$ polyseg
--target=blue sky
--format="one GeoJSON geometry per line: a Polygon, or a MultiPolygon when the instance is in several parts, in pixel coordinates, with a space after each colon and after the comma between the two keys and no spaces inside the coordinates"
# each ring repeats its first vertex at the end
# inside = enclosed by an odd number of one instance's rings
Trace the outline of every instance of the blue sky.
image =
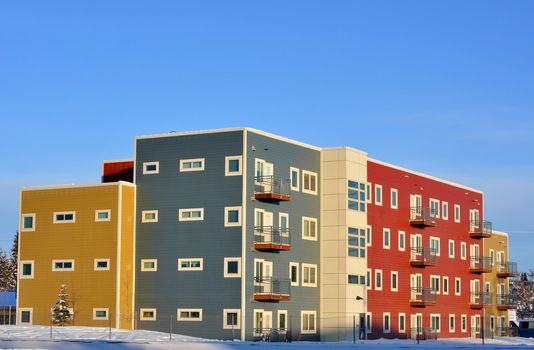
{"type": "Polygon", "coordinates": [[[101,160],[133,157],[133,136],[164,132],[236,126],[251,126],[320,146],[348,145],[368,151],[372,157],[484,190],[487,218],[493,221],[496,229],[511,231],[511,253],[521,269],[533,268],[534,230],[532,198],[534,194],[534,25],[532,21],[534,1],[301,1],[46,1],[4,1],[0,6],[0,147],[4,159],[0,164],[0,246],[8,247],[17,225],[18,193],[20,186],[66,183],[83,183],[99,181],[101,160]]]}

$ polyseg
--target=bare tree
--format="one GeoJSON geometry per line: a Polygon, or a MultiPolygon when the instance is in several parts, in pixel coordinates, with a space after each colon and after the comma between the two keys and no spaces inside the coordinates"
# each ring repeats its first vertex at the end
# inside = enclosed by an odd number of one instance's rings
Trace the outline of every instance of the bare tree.
{"type": "Polygon", "coordinates": [[[520,278],[511,282],[510,289],[510,294],[513,299],[517,301],[517,316],[519,319],[528,318],[534,318],[534,270],[530,269],[527,273],[521,273],[520,278]]]}

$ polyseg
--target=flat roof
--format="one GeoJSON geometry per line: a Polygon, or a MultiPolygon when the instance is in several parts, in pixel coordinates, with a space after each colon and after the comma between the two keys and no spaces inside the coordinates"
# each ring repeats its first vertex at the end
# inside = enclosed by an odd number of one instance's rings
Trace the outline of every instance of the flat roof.
{"type": "Polygon", "coordinates": [[[101,183],[85,184],[60,184],[52,185],[38,186],[34,186],[22,187],[21,191],[28,191],[43,190],[64,189],[75,188],[92,187],[111,186],[115,186],[123,184],[129,186],[136,186],[130,182],[122,181],[116,182],[101,183]]]}

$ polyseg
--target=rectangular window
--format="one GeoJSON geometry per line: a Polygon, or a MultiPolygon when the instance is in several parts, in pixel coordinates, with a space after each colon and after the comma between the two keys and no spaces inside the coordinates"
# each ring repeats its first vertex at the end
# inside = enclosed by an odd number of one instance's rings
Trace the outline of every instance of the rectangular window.
{"type": "Polygon", "coordinates": [[[53,221],[55,223],[74,223],[75,221],[76,212],[74,211],[71,211],[67,212],[54,212],[53,221]]]}
{"type": "Polygon", "coordinates": [[[461,294],[461,278],[457,278],[459,277],[455,278],[455,294],[456,296],[460,296],[461,294]]]}
{"type": "Polygon", "coordinates": [[[110,260],[111,259],[94,259],[94,271],[105,271],[109,270],[110,260]]]}
{"type": "Polygon", "coordinates": [[[20,274],[19,272],[20,279],[33,279],[34,277],[34,261],[32,260],[22,260],[19,262],[20,270],[20,274]]]}
{"type": "Polygon", "coordinates": [[[349,179],[347,183],[348,193],[348,209],[362,212],[366,212],[366,198],[365,189],[366,187],[364,183],[350,180],[349,179]]]}
{"type": "Polygon", "coordinates": [[[490,266],[492,266],[493,268],[494,264],[494,250],[492,249],[490,249],[490,266]]]}
{"type": "Polygon", "coordinates": [[[237,257],[234,257],[230,258],[224,258],[224,267],[225,265],[224,276],[226,278],[236,278],[241,277],[241,258],[237,257]]]}
{"type": "Polygon", "coordinates": [[[385,313],[387,312],[383,313],[383,332],[386,333],[390,333],[390,314],[389,312],[385,313]]]}
{"type": "Polygon", "coordinates": [[[307,240],[312,240],[317,241],[317,219],[315,218],[307,217],[303,216],[302,219],[302,239],[307,240]]]}
{"type": "Polygon", "coordinates": [[[22,214],[21,217],[21,231],[24,232],[30,232],[35,231],[35,222],[36,214],[34,213],[31,213],[27,214],[22,214]]]}
{"type": "Polygon", "coordinates": [[[382,290],[382,270],[376,269],[375,270],[375,290],[379,290],[378,291],[382,290]]]}
{"type": "Polygon", "coordinates": [[[384,228],[383,231],[383,248],[386,249],[390,249],[390,229],[384,228]]]}
{"type": "Polygon", "coordinates": [[[467,332],[467,315],[463,314],[461,316],[461,332],[467,332]]]}
{"type": "Polygon", "coordinates": [[[177,311],[177,321],[202,321],[202,310],[201,308],[189,309],[182,308],[178,308],[177,311]]]}
{"type": "MultiPolygon", "coordinates": [[[[361,277],[365,277],[363,276],[349,274],[348,276],[347,283],[350,284],[356,284],[356,285],[360,284],[361,278],[361,277]]],[[[363,280],[364,282],[364,279],[363,280]]]]}
{"type": "Polygon", "coordinates": [[[203,221],[204,219],[204,208],[188,208],[184,209],[179,209],[179,213],[178,220],[181,221],[203,221]]]}
{"type": "Polygon", "coordinates": [[[204,171],[205,169],[205,159],[203,158],[198,158],[196,159],[188,159],[180,160],[180,172],[185,172],[204,171]]]}
{"type": "Polygon", "coordinates": [[[237,227],[241,226],[241,206],[236,206],[232,207],[225,207],[225,227],[237,227]]]}
{"type": "Polygon", "coordinates": [[[202,271],[203,269],[203,258],[179,258],[178,261],[178,271],[202,271]]]}
{"type": "Polygon", "coordinates": [[[439,276],[431,275],[430,278],[430,283],[431,289],[437,293],[438,295],[440,292],[440,278],[439,276]]]}
{"type": "Polygon", "coordinates": [[[397,292],[398,290],[398,272],[396,271],[391,271],[391,291],[397,292]]]}
{"type": "Polygon", "coordinates": [[[398,209],[398,190],[393,188],[391,188],[390,193],[390,205],[392,209],[398,209]]]}
{"type": "Polygon", "coordinates": [[[377,184],[375,184],[375,204],[381,206],[382,204],[382,186],[377,184]]]}
{"type": "Polygon", "coordinates": [[[278,329],[282,331],[288,329],[288,314],[287,310],[278,310],[277,314],[278,316],[278,329]]]}
{"type": "Polygon", "coordinates": [[[70,259],[68,260],[52,260],[52,271],[74,271],[74,260],[70,259]]]}
{"type": "Polygon", "coordinates": [[[460,205],[455,204],[454,207],[454,221],[458,223],[460,223],[460,205]]]}
{"type": "Polygon", "coordinates": [[[438,314],[431,314],[431,330],[439,333],[441,329],[440,328],[440,315],[438,314]]]}
{"type": "Polygon", "coordinates": [[[108,308],[93,308],[93,320],[108,320],[109,318],[109,312],[108,308]]]}
{"type": "Polygon", "coordinates": [[[449,294],[449,280],[448,276],[443,276],[443,285],[442,287],[444,296],[449,294]]]}
{"type": "Polygon", "coordinates": [[[406,331],[406,317],[405,313],[399,313],[399,333],[405,333],[406,331]]]}
{"type": "Polygon", "coordinates": [[[465,242],[461,242],[461,258],[462,260],[466,260],[466,244],[465,242]]]}
{"type": "Polygon", "coordinates": [[[143,321],[156,321],[157,311],[155,308],[140,308],[140,320],[143,321]]]}
{"type": "Polygon", "coordinates": [[[300,176],[300,172],[298,168],[291,167],[290,170],[290,171],[291,191],[299,191],[300,187],[299,180],[300,176]]]}
{"type": "Polygon", "coordinates": [[[240,309],[223,309],[223,329],[240,329],[240,309]]]}
{"type": "Polygon", "coordinates": [[[367,236],[366,234],[367,240],[367,245],[368,247],[372,246],[372,226],[367,226],[367,236]]]}
{"type": "Polygon", "coordinates": [[[307,287],[316,287],[317,285],[317,265],[311,264],[307,264],[303,263],[302,266],[302,286],[307,287]]]}
{"type": "Polygon", "coordinates": [[[449,314],[449,331],[450,333],[454,333],[455,331],[455,315],[453,314],[449,314]]]}
{"type": "Polygon", "coordinates": [[[437,218],[441,217],[440,216],[440,204],[439,200],[434,199],[430,199],[430,206],[431,214],[437,218]]]}
{"type": "Polygon", "coordinates": [[[109,222],[111,218],[110,219],[111,214],[111,210],[107,209],[105,210],[95,210],[95,221],[98,222],[109,222]]]}
{"type": "Polygon", "coordinates": [[[316,311],[303,311],[305,310],[301,311],[301,333],[304,334],[315,334],[316,332],[316,311]]]}
{"type": "Polygon", "coordinates": [[[157,259],[142,259],[141,262],[141,271],[157,271],[157,259]]]}
{"type": "Polygon", "coordinates": [[[145,223],[153,223],[158,222],[158,210],[143,210],[142,213],[142,222],[145,223]]]}
{"type": "Polygon", "coordinates": [[[303,185],[302,192],[305,193],[317,195],[317,174],[313,172],[302,170],[303,181],[303,185]]]}
{"type": "Polygon", "coordinates": [[[289,263],[290,269],[290,275],[289,277],[291,282],[291,286],[298,286],[299,284],[299,263],[291,262],[289,263]]]}
{"type": "Polygon", "coordinates": [[[19,324],[22,325],[32,325],[33,308],[19,308],[19,324]]]}
{"type": "Polygon", "coordinates": [[[352,227],[348,227],[348,256],[364,258],[366,257],[366,230],[352,227]]]}
{"type": "Polygon", "coordinates": [[[366,333],[368,334],[372,333],[372,314],[371,312],[367,312],[366,317],[366,333]]]}
{"type": "Polygon", "coordinates": [[[454,240],[448,240],[448,252],[449,258],[454,258],[455,256],[455,244],[454,240]]]}
{"type": "Polygon", "coordinates": [[[229,156],[225,157],[225,176],[238,176],[242,175],[242,156],[229,156]]]}
{"type": "Polygon", "coordinates": [[[366,286],[370,291],[372,288],[372,271],[371,269],[367,269],[366,276],[366,286]]]}
{"type": "Polygon", "coordinates": [[[435,256],[440,256],[440,238],[430,236],[430,247],[432,251],[437,255],[435,256]]]}
{"type": "Polygon", "coordinates": [[[398,250],[401,251],[405,251],[405,232],[403,231],[398,231],[398,250]]]}
{"type": "Polygon", "coordinates": [[[372,184],[368,183],[366,185],[366,201],[367,203],[371,203],[372,201],[372,184]]]}
{"type": "Polygon", "coordinates": [[[155,161],[157,162],[144,162],[143,165],[143,173],[144,175],[151,174],[158,174],[159,172],[159,162],[155,161]]]}
{"type": "Polygon", "coordinates": [[[448,220],[448,203],[444,201],[442,201],[442,219],[444,220],[448,220]]]}

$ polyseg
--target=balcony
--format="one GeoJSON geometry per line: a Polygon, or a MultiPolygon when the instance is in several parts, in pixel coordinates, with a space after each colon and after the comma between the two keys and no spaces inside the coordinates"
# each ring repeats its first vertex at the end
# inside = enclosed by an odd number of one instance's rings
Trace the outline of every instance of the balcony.
{"type": "Polygon", "coordinates": [[[469,236],[472,238],[487,238],[491,237],[492,233],[492,224],[490,221],[478,220],[471,220],[470,223],[469,236]]]}
{"type": "Polygon", "coordinates": [[[499,336],[503,336],[514,337],[518,336],[518,328],[516,327],[497,327],[496,331],[496,335],[499,336]]]}
{"type": "Polygon", "coordinates": [[[430,328],[412,328],[408,330],[409,334],[408,337],[409,339],[418,340],[437,340],[437,331],[430,328]]]}
{"type": "Polygon", "coordinates": [[[418,207],[410,207],[410,225],[417,227],[431,227],[436,226],[436,214],[430,208],[426,207],[416,206],[418,207]]]}
{"type": "Polygon", "coordinates": [[[493,304],[492,303],[492,296],[490,292],[474,291],[476,292],[471,292],[470,303],[471,310],[472,309],[482,309],[484,306],[493,304]]]}
{"type": "Polygon", "coordinates": [[[517,307],[517,302],[511,298],[509,294],[497,294],[496,298],[497,304],[497,309],[499,310],[503,310],[516,309],[517,307]]]}
{"type": "Polygon", "coordinates": [[[262,201],[270,202],[275,201],[291,201],[290,188],[290,179],[278,179],[271,175],[267,176],[255,177],[255,182],[254,195],[255,199],[262,201]]]}
{"type": "Polygon", "coordinates": [[[410,301],[410,305],[414,307],[424,307],[436,304],[437,299],[436,296],[436,292],[431,288],[414,287],[416,288],[411,288],[410,301]]]}
{"type": "Polygon", "coordinates": [[[410,250],[410,265],[416,267],[420,267],[431,266],[435,265],[436,261],[436,252],[432,249],[428,247],[412,247],[410,250]]]}
{"type": "Polygon", "coordinates": [[[517,270],[517,263],[513,262],[506,262],[498,264],[497,265],[497,276],[501,278],[515,277],[519,276],[519,274],[517,270]]]}
{"type": "Polygon", "coordinates": [[[259,226],[254,228],[254,249],[261,251],[290,251],[290,243],[289,228],[276,228],[272,226],[259,226]]]}
{"type": "Polygon", "coordinates": [[[492,269],[490,257],[483,256],[480,256],[476,257],[471,257],[470,260],[470,264],[469,268],[470,272],[475,274],[488,273],[492,271],[492,269]]]}
{"type": "Polygon", "coordinates": [[[286,301],[290,299],[290,279],[274,279],[271,277],[254,277],[254,300],[257,301],[275,302],[280,301],[286,301]]]}

